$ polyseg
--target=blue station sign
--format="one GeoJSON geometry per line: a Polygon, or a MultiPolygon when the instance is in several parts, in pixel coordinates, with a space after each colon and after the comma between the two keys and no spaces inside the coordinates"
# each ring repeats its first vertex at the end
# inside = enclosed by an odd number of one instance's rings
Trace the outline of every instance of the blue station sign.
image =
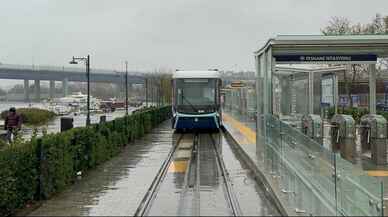
{"type": "Polygon", "coordinates": [[[275,58],[277,63],[362,63],[371,64],[376,63],[377,59],[377,55],[371,54],[349,55],[327,54],[321,54],[319,55],[274,55],[274,59],[275,58]]]}

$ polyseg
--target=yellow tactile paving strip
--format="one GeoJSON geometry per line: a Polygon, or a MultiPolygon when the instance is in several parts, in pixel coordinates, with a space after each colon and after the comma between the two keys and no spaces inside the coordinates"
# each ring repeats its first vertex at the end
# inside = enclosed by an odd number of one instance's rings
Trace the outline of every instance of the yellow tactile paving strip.
{"type": "Polygon", "coordinates": [[[233,128],[239,130],[242,135],[244,136],[243,141],[239,141],[243,144],[256,144],[256,132],[255,132],[250,128],[246,126],[242,123],[236,120],[229,115],[224,113],[223,114],[223,121],[228,123],[228,124],[232,125],[233,128]]]}
{"type": "Polygon", "coordinates": [[[188,161],[189,160],[181,160],[179,161],[173,161],[169,167],[168,172],[173,173],[185,173],[187,169],[188,161]]]}
{"type": "Polygon", "coordinates": [[[191,155],[191,150],[193,143],[193,135],[189,134],[185,135],[184,135],[180,142],[178,149],[175,154],[174,159],[171,163],[168,170],[169,173],[185,173],[187,169],[189,160],[191,155]]]}
{"type": "MultiPolygon", "coordinates": [[[[230,116],[230,115],[223,113],[223,121],[232,126],[233,129],[238,130],[243,137],[239,138],[236,138],[239,144],[256,144],[256,133],[250,128],[244,125],[244,124],[230,116]]],[[[368,170],[370,171],[366,171],[368,175],[368,176],[381,177],[388,177],[388,171],[384,170],[368,170]]]]}
{"type": "Polygon", "coordinates": [[[369,177],[370,176],[380,177],[384,177],[388,176],[388,171],[382,170],[369,170],[371,171],[367,171],[369,177]]]}

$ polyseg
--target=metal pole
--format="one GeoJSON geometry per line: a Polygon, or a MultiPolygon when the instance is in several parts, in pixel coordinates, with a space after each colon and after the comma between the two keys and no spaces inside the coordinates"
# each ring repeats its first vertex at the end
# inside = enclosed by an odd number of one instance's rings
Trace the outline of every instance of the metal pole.
{"type": "Polygon", "coordinates": [[[308,109],[308,113],[310,114],[314,114],[314,72],[310,71],[308,73],[308,104],[309,104],[308,109]]]}
{"type": "Polygon", "coordinates": [[[369,67],[369,102],[369,106],[370,114],[376,114],[376,68],[375,64],[370,64],[369,67]]]}
{"type": "Polygon", "coordinates": [[[148,78],[145,78],[145,93],[146,107],[148,107],[148,78]]]}
{"type": "Polygon", "coordinates": [[[162,81],[160,77],[159,82],[159,96],[160,94],[159,99],[159,107],[161,107],[163,103],[163,95],[162,84],[161,80],[162,81]]]}
{"type": "Polygon", "coordinates": [[[153,76],[152,81],[152,104],[155,108],[156,106],[156,90],[155,79],[153,76]]]}
{"type": "Polygon", "coordinates": [[[126,114],[128,117],[128,61],[125,61],[126,72],[125,77],[125,92],[126,100],[125,102],[126,114]]]}
{"type": "Polygon", "coordinates": [[[334,104],[335,114],[338,114],[338,97],[339,99],[338,92],[339,94],[338,87],[338,78],[337,74],[334,74],[334,92],[333,90],[334,94],[334,104]]]}
{"type": "Polygon", "coordinates": [[[150,80],[150,95],[151,93],[150,98],[150,106],[154,105],[153,104],[154,96],[153,81],[153,77],[151,77],[150,80]]]}
{"type": "Polygon", "coordinates": [[[157,79],[156,84],[156,95],[157,107],[159,107],[160,99],[160,91],[159,86],[159,82],[157,79]]]}
{"type": "Polygon", "coordinates": [[[90,54],[89,56],[88,54],[86,63],[87,79],[87,114],[86,125],[89,126],[90,124],[90,54]]]}

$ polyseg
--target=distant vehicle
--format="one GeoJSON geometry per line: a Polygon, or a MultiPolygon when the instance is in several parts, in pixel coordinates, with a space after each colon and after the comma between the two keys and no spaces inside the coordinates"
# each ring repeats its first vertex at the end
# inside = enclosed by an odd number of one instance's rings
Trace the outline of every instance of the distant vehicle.
{"type": "Polygon", "coordinates": [[[176,71],[173,76],[173,101],[172,110],[173,112],[172,127],[177,130],[186,130],[205,129],[218,130],[222,124],[220,100],[220,88],[222,84],[220,73],[216,70],[209,70],[207,71],[176,71]]]}
{"type": "Polygon", "coordinates": [[[100,109],[102,109],[104,111],[109,111],[114,112],[115,110],[124,109],[125,109],[125,103],[124,101],[120,101],[115,98],[111,98],[110,100],[101,101],[100,104],[100,109]]]}

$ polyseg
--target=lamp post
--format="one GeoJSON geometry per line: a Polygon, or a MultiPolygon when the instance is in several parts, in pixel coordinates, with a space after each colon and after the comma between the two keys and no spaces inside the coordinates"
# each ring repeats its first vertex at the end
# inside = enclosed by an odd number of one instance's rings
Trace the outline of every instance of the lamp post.
{"type": "Polygon", "coordinates": [[[126,114],[128,117],[128,61],[125,61],[125,67],[126,71],[125,78],[125,94],[126,100],[125,102],[126,114]]]}
{"type": "Polygon", "coordinates": [[[145,81],[145,96],[146,106],[148,109],[148,79],[146,76],[145,81]]]}
{"type": "Polygon", "coordinates": [[[85,62],[86,67],[87,85],[87,112],[86,125],[89,126],[90,124],[90,55],[87,55],[87,57],[75,57],[73,56],[71,61],[68,63],[73,64],[78,64],[78,61],[82,61],[85,62]]]}

